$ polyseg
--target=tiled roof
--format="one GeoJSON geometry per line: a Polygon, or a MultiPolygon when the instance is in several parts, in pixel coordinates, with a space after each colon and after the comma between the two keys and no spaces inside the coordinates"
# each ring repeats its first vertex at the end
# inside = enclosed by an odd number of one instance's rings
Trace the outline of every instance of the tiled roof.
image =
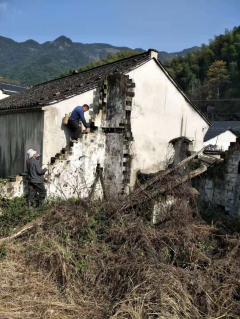
{"type": "Polygon", "coordinates": [[[227,130],[231,130],[234,133],[233,131],[238,132],[240,132],[240,121],[214,121],[213,120],[212,125],[209,129],[204,138],[204,141],[207,141],[227,131],[227,130]]]}
{"type": "Polygon", "coordinates": [[[6,91],[6,94],[8,90],[9,91],[13,93],[18,93],[23,91],[27,88],[18,86],[2,83],[0,83],[0,90],[6,91]]]}
{"type": "MultiPolygon", "coordinates": [[[[99,84],[107,75],[115,73],[128,73],[138,67],[152,59],[152,51],[159,52],[153,49],[150,49],[143,53],[127,58],[88,70],[61,78],[52,80],[44,83],[39,84],[27,89],[19,94],[15,94],[7,98],[0,100],[0,111],[13,110],[15,109],[40,107],[58,102],[64,100],[73,96],[81,94],[97,87],[99,84]]],[[[168,78],[195,110],[210,126],[211,123],[192,101],[188,97],[171,77],[160,62],[154,56],[154,59],[158,65],[168,78]]]]}
{"type": "Polygon", "coordinates": [[[109,74],[116,73],[127,73],[151,59],[149,51],[143,53],[98,67],[72,75],[42,83],[34,86],[16,95],[13,95],[3,100],[0,100],[0,110],[17,109],[21,108],[38,107],[66,99],[74,95],[78,95],[97,87],[100,81],[109,74]]]}

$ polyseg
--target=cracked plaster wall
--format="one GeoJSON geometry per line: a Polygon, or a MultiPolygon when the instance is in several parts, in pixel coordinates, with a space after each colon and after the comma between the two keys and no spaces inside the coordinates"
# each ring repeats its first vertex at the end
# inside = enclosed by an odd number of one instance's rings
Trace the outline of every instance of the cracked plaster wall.
{"type": "Polygon", "coordinates": [[[132,162],[131,187],[135,185],[136,173],[139,170],[145,174],[154,173],[165,168],[169,149],[168,147],[169,141],[180,136],[184,136],[193,141],[193,150],[198,152],[203,146],[203,140],[209,126],[204,120],[193,108],[177,89],[169,80],[153,59],[128,74],[136,85],[135,92],[135,96],[132,107],[132,118],[131,123],[134,142],[131,147],[133,157],[132,162]]]}

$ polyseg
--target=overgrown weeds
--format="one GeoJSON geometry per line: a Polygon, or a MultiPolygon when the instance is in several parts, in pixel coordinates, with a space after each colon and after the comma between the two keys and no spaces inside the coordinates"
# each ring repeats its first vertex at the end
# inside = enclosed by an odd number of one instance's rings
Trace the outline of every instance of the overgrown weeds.
{"type": "Polygon", "coordinates": [[[189,204],[189,189],[175,192],[176,201],[169,213],[158,225],[152,225],[149,215],[153,204],[151,200],[144,206],[119,213],[115,202],[95,202],[90,204],[80,201],[63,201],[56,203],[52,209],[42,217],[42,224],[35,227],[27,237],[20,238],[14,245],[10,243],[6,245],[7,253],[0,262],[0,271],[4,274],[4,278],[0,279],[0,286],[8,291],[1,296],[0,317],[7,313],[14,318],[20,317],[31,318],[85,318],[140,319],[159,318],[163,319],[208,318],[224,318],[228,319],[239,318],[240,308],[240,272],[239,268],[240,256],[239,251],[240,241],[238,235],[233,235],[206,224],[200,217],[194,204],[189,204]],[[23,291],[23,280],[28,290],[23,291]]]}
{"type": "Polygon", "coordinates": [[[23,197],[17,197],[12,199],[6,200],[0,200],[0,208],[1,212],[0,219],[0,237],[9,236],[17,227],[21,227],[27,223],[32,221],[39,216],[47,212],[52,205],[51,203],[45,204],[44,206],[30,210],[28,209],[26,199],[23,197]]]}

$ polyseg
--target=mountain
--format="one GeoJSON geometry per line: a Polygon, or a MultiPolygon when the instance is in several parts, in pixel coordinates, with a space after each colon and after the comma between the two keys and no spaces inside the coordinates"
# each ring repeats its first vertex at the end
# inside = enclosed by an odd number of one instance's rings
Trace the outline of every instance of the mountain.
{"type": "MultiPolygon", "coordinates": [[[[59,37],[53,41],[49,41],[41,44],[31,39],[20,43],[8,38],[0,36],[0,76],[19,81],[20,84],[24,86],[37,84],[51,79],[65,71],[72,69],[76,69],[93,61],[103,58],[112,53],[118,52],[122,50],[133,50],[127,47],[119,47],[101,43],[86,44],[73,42],[71,39],[64,36],[59,37]]],[[[160,52],[160,60],[168,59],[174,56],[185,55],[187,54],[188,50],[192,50],[196,47],[179,52],[171,53],[163,52],[165,51],[160,52]]],[[[142,48],[135,49],[140,53],[145,51],[142,48]]]]}
{"type": "Polygon", "coordinates": [[[187,54],[201,49],[201,47],[196,46],[186,49],[183,50],[179,52],[176,52],[168,53],[164,51],[159,51],[159,60],[162,62],[164,62],[164,60],[173,59],[171,58],[182,56],[184,57],[188,55],[187,54]]]}

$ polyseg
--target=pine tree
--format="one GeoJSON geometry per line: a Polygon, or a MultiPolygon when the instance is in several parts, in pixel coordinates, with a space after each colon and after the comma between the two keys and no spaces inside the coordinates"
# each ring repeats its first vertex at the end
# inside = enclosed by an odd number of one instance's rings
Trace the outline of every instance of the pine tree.
{"type": "Polygon", "coordinates": [[[227,72],[226,66],[226,62],[219,60],[221,61],[217,61],[213,62],[208,71],[207,76],[208,81],[209,85],[209,90],[208,99],[215,98],[215,96],[218,100],[220,96],[220,89],[223,83],[230,83],[230,76],[226,74],[227,72]]]}

